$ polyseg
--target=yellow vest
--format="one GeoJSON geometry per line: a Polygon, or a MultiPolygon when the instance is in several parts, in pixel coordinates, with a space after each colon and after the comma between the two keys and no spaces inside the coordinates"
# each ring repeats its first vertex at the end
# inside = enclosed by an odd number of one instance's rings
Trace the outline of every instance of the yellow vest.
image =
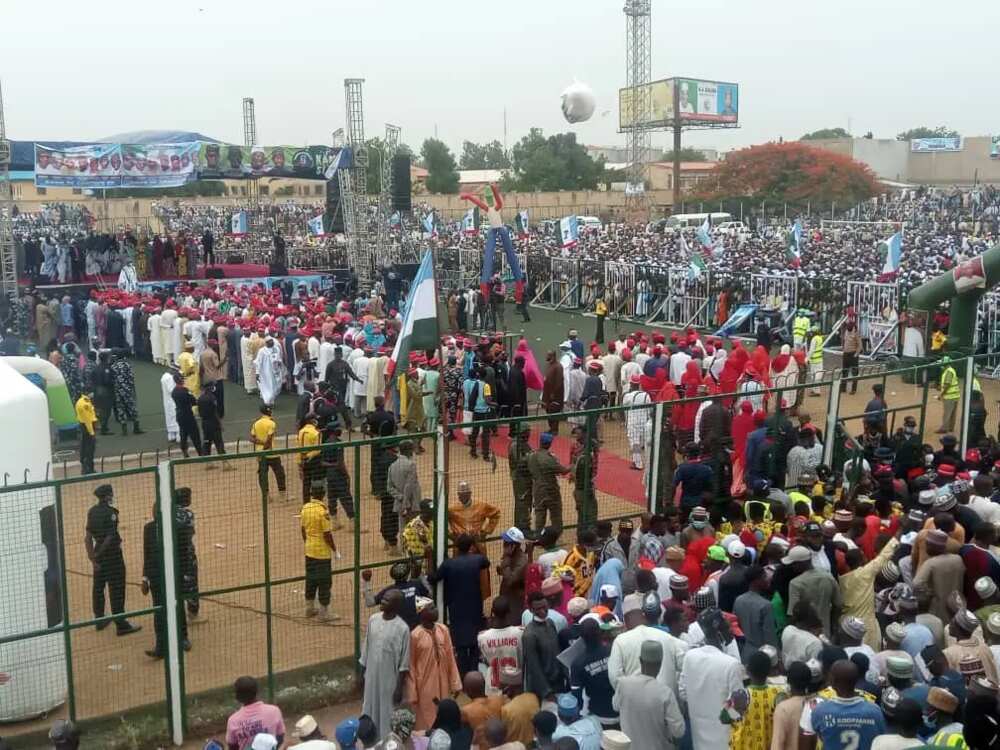
{"type": "Polygon", "coordinates": [[[810,344],[809,362],[814,364],[823,362],[823,345],[824,336],[821,334],[815,334],[812,338],[810,344]]]}
{"type": "Polygon", "coordinates": [[[808,317],[804,316],[797,316],[793,322],[793,336],[804,338],[808,332],[810,321],[808,317]]]}
{"type": "Polygon", "coordinates": [[[982,393],[982,387],[978,378],[974,375],[973,380],[972,388],[973,392],[977,392],[982,393]]]}
{"type": "Polygon", "coordinates": [[[940,385],[943,400],[957,400],[960,396],[960,392],[956,370],[950,364],[942,370],[940,385]]]}

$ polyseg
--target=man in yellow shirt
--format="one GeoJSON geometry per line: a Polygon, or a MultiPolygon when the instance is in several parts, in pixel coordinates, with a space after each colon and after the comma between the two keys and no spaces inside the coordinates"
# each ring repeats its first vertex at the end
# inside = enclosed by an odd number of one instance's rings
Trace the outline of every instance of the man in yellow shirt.
{"type": "Polygon", "coordinates": [[[88,392],[81,395],[75,405],[76,418],[80,424],[80,456],[81,472],[86,475],[94,473],[94,456],[96,445],[96,435],[95,431],[97,420],[95,408],[92,401],[91,394],[88,392]]]}
{"type": "Polygon", "coordinates": [[[200,381],[200,369],[198,361],[194,358],[194,344],[190,339],[186,339],[183,344],[184,350],[177,358],[177,363],[180,373],[184,378],[185,385],[195,398],[199,397],[201,392],[200,381]]]}
{"type": "Polygon", "coordinates": [[[943,413],[941,427],[935,431],[939,434],[954,432],[958,405],[960,398],[960,389],[958,376],[949,356],[945,355],[939,361],[941,366],[940,389],[937,398],[943,402],[943,413]]]}
{"type": "MultiPolygon", "coordinates": [[[[273,447],[273,443],[276,433],[276,424],[271,416],[272,410],[270,406],[264,404],[260,406],[261,417],[252,424],[250,431],[250,441],[255,447],[255,451],[270,451],[273,447]]],[[[258,481],[263,497],[267,498],[269,491],[269,483],[268,472],[269,468],[274,472],[281,501],[286,499],[286,484],[285,473],[280,456],[262,454],[258,460],[258,481]]]]}
{"type": "Polygon", "coordinates": [[[302,484],[302,497],[304,501],[309,495],[309,489],[314,481],[318,482],[324,478],[325,474],[321,453],[318,447],[322,443],[321,435],[316,425],[316,417],[307,417],[298,433],[298,447],[317,446],[315,450],[304,451],[298,454],[299,471],[302,484]]]}
{"type": "Polygon", "coordinates": [[[340,617],[330,614],[329,607],[331,599],[332,577],[331,560],[336,548],[332,533],[332,523],[325,500],[325,488],[322,482],[316,482],[311,485],[301,512],[301,533],[304,544],[305,560],[305,597],[306,601],[305,616],[312,617],[318,615],[319,622],[327,622],[340,617]],[[320,607],[314,606],[317,600],[320,607]]]}

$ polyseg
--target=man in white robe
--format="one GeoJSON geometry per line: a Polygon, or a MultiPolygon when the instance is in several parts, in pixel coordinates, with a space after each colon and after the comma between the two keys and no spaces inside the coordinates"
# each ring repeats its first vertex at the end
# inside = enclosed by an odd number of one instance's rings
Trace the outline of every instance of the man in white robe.
{"type": "Polygon", "coordinates": [[[176,405],[172,397],[172,393],[176,385],[175,380],[176,370],[172,369],[164,373],[160,378],[166,431],[169,442],[177,442],[179,438],[179,426],[176,415],[176,405]]]}
{"type": "Polygon", "coordinates": [[[680,699],[687,703],[694,750],[717,750],[728,747],[732,725],[722,723],[719,717],[724,706],[734,692],[743,688],[743,670],[739,660],[725,652],[726,646],[734,639],[728,623],[719,608],[711,607],[699,613],[698,622],[704,633],[705,645],[689,649],[685,656],[679,682],[680,699]]]}
{"type": "Polygon", "coordinates": [[[381,612],[372,616],[369,621],[359,661],[363,670],[364,682],[362,712],[370,716],[377,728],[379,737],[385,737],[390,729],[390,722],[393,711],[402,701],[404,683],[410,668],[410,629],[398,613],[403,597],[399,589],[390,589],[383,598],[381,612]]]}
{"type": "Polygon", "coordinates": [[[179,340],[174,334],[175,325],[178,318],[178,314],[177,309],[168,308],[164,309],[160,316],[160,326],[161,346],[163,350],[163,354],[164,364],[170,365],[174,364],[176,356],[179,352],[178,348],[179,344],[179,340]]]}
{"type": "Polygon", "coordinates": [[[258,352],[254,362],[257,375],[257,381],[263,403],[268,405],[273,406],[281,390],[281,386],[284,381],[284,368],[280,350],[275,344],[275,340],[269,336],[265,340],[265,344],[258,352]]]}
{"type": "Polygon", "coordinates": [[[147,329],[149,336],[151,354],[154,363],[160,365],[165,364],[163,346],[163,342],[160,333],[160,324],[161,316],[159,312],[153,312],[148,316],[147,323],[147,329]]]}
{"type": "Polygon", "coordinates": [[[244,382],[244,388],[248,394],[256,393],[258,389],[256,379],[256,373],[254,369],[254,358],[251,353],[251,341],[252,337],[257,336],[256,331],[249,334],[245,328],[240,339],[240,353],[244,382]]]}
{"type": "Polygon", "coordinates": [[[367,400],[367,383],[370,359],[363,348],[358,347],[349,358],[349,363],[359,381],[350,380],[348,386],[354,418],[360,419],[365,415],[367,400]]]}
{"type": "Polygon", "coordinates": [[[379,352],[376,357],[369,359],[368,368],[368,374],[366,384],[366,412],[374,411],[375,407],[374,402],[376,396],[384,395],[385,391],[385,371],[388,359],[383,352],[379,352]]]}
{"type": "Polygon", "coordinates": [[[332,342],[332,338],[323,341],[319,348],[319,353],[317,359],[317,370],[320,381],[324,380],[327,366],[334,359],[334,350],[338,347],[332,342]]]}
{"type": "Polygon", "coordinates": [[[129,293],[135,293],[138,288],[138,279],[136,270],[130,258],[121,269],[118,279],[118,288],[123,291],[129,293]]]}

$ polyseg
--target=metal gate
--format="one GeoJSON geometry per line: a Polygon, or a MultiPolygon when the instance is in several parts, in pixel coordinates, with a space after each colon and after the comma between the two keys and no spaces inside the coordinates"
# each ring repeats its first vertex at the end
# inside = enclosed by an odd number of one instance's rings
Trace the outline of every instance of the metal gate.
{"type": "Polygon", "coordinates": [[[644,265],[637,268],[635,288],[636,292],[635,315],[637,319],[653,322],[659,319],[670,293],[669,268],[650,265],[644,265]]]}
{"type": "Polygon", "coordinates": [[[629,318],[635,314],[636,304],[636,268],[632,264],[617,262],[607,262],[604,269],[605,299],[611,314],[629,318]]]}
{"type": "Polygon", "coordinates": [[[664,311],[663,321],[672,326],[685,326],[708,327],[710,323],[709,299],[710,295],[710,273],[706,271],[696,278],[692,277],[689,267],[676,267],[669,270],[669,299],[664,311]]]}
{"type": "MultiPolygon", "coordinates": [[[[974,337],[974,349],[976,353],[1000,353],[1000,292],[994,291],[988,291],[982,296],[978,305],[976,327],[974,337]]],[[[1000,361],[1000,355],[989,358],[989,369],[993,370],[1000,361]]]]}
{"type": "Polygon", "coordinates": [[[551,269],[550,304],[554,307],[564,306],[575,308],[579,306],[579,289],[578,264],[577,259],[551,258],[551,269]]]}
{"type": "Polygon", "coordinates": [[[580,259],[579,264],[579,277],[580,289],[579,299],[580,305],[585,311],[592,312],[598,296],[605,294],[605,270],[603,261],[587,259],[580,259]]]}
{"type": "Polygon", "coordinates": [[[857,319],[859,332],[866,350],[870,354],[884,353],[896,355],[899,351],[899,328],[898,324],[899,292],[898,284],[891,284],[871,282],[848,281],[846,305],[854,309],[857,319]]]}

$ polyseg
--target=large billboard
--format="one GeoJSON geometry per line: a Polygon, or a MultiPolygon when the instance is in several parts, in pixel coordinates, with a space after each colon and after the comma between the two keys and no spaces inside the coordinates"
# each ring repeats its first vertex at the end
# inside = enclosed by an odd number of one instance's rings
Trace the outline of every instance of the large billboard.
{"type": "Polygon", "coordinates": [[[669,79],[648,83],[643,87],[648,93],[650,104],[648,116],[643,122],[636,123],[637,115],[636,108],[633,103],[633,88],[621,88],[619,94],[620,129],[625,130],[639,124],[651,127],[665,127],[673,118],[673,81],[669,79]]]}
{"type": "Polygon", "coordinates": [[[619,92],[619,130],[627,130],[637,125],[655,128],[673,126],[675,118],[685,125],[738,122],[739,94],[738,84],[685,78],[672,78],[649,83],[644,86],[650,99],[650,107],[647,118],[639,118],[633,99],[633,88],[622,88],[619,92]]]}
{"type": "Polygon", "coordinates": [[[708,123],[736,123],[738,119],[738,84],[685,78],[674,78],[677,95],[676,111],[681,121],[689,124],[701,122],[708,123]]]}
{"type": "Polygon", "coordinates": [[[911,152],[956,152],[962,150],[962,141],[961,137],[932,137],[930,138],[919,138],[910,140],[910,144],[911,152]]]}

